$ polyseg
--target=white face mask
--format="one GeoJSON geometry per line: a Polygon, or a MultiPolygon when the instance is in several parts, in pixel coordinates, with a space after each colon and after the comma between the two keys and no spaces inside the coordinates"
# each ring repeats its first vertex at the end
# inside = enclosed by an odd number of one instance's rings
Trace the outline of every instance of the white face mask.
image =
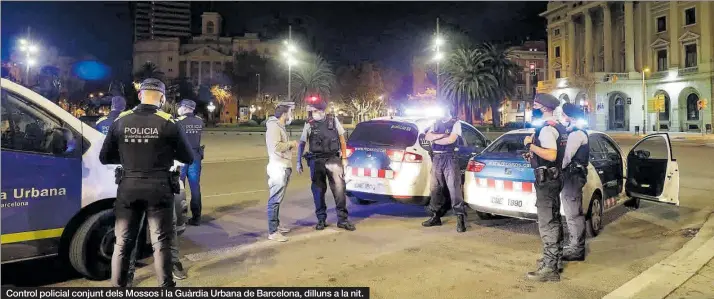
{"type": "Polygon", "coordinates": [[[313,119],[319,121],[324,119],[325,115],[323,111],[313,111],[312,114],[313,119]]]}

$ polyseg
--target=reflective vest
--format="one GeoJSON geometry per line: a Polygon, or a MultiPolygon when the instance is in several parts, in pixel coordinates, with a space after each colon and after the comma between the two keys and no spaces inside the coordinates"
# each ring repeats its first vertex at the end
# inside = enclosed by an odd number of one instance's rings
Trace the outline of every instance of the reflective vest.
{"type": "Polygon", "coordinates": [[[555,167],[561,168],[567,142],[568,135],[565,126],[555,121],[547,121],[544,126],[537,128],[534,137],[533,144],[539,147],[542,147],[539,137],[541,130],[547,126],[554,127],[557,131],[559,135],[556,140],[556,146],[557,153],[556,160],[552,162],[544,159],[537,155],[533,154],[533,158],[530,160],[533,168],[544,167],[548,168],[555,167]]]}
{"type": "Polygon", "coordinates": [[[339,155],[341,148],[340,150],[339,134],[335,125],[335,116],[331,114],[327,114],[324,120],[318,121],[311,118],[308,121],[310,128],[310,134],[308,137],[310,153],[317,154],[332,154],[339,155]]]}
{"type": "MultiPolygon", "coordinates": [[[[441,121],[443,120],[437,120],[434,124],[434,128],[433,126],[432,132],[436,134],[451,134],[454,124],[459,120],[453,118],[446,122],[441,121]]],[[[434,153],[441,153],[454,152],[457,145],[455,141],[454,143],[446,145],[440,145],[433,142],[431,146],[434,153]]]]}

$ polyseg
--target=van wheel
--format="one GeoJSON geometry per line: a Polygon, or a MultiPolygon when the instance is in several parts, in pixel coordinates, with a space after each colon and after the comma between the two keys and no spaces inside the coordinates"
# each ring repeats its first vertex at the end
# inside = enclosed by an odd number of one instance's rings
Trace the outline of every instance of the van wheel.
{"type": "Polygon", "coordinates": [[[603,206],[601,196],[595,192],[591,198],[588,210],[586,217],[586,231],[588,235],[592,238],[597,236],[601,232],[603,225],[603,206]]]}
{"type": "Polygon", "coordinates": [[[109,278],[111,274],[111,257],[113,252],[115,240],[114,230],[115,216],[112,210],[108,209],[99,212],[86,219],[74,234],[72,238],[69,250],[69,259],[72,266],[81,274],[91,280],[105,280],[109,278]]]}
{"type": "Polygon", "coordinates": [[[367,200],[352,196],[349,197],[349,198],[351,202],[357,205],[368,205],[373,203],[375,202],[367,200]]]}

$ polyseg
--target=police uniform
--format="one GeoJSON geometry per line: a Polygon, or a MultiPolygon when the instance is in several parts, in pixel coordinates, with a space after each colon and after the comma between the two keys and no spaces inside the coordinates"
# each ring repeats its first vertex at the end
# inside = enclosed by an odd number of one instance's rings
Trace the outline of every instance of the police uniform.
{"type": "MultiPolygon", "coordinates": [[[[538,147],[546,149],[556,149],[557,154],[555,161],[549,161],[540,157],[534,153],[531,153],[530,161],[535,173],[536,181],[535,185],[537,214],[539,231],[543,246],[543,257],[539,264],[538,271],[528,273],[529,278],[541,280],[560,280],[558,272],[562,253],[562,246],[563,232],[560,214],[560,193],[562,189],[562,164],[567,138],[566,128],[552,116],[545,119],[543,125],[536,128],[532,144],[538,147]]],[[[552,110],[558,107],[559,101],[551,95],[539,94],[534,101],[552,110]]]]}
{"type": "Polygon", "coordinates": [[[98,119],[95,125],[96,129],[105,135],[107,135],[109,128],[114,121],[119,115],[126,107],[126,102],[124,98],[119,96],[114,96],[112,100],[111,110],[107,116],[104,116],[98,119]]]}
{"type": "MultiPolygon", "coordinates": [[[[192,163],[194,158],[187,140],[184,134],[167,113],[160,111],[156,105],[141,104],[134,109],[121,113],[111,126],[100,152],[100,161],[104,164],[121,164],[124,173],[118,176],[119,184],[114,208],[116,217],[115,230],[116,241],[112,261],[112,285],[124,287],[129,283],[130,252],[134,248],[144,213],[148,219],[149,230],[154,251],[154,261],[160,286],[175,286],[172,274],[172,265],[170,248],[174,233],[172,224],[174,199],[173,194],[178,192],[178,177],[174,180],[169,170],[176,160],[186,164],[192,163]]],[[[141,85],[140,90],[155,90],[164,93],[164,83],[155,79],[146,79],[141,85]]]]}
{"type": "MultiPolygon", "coordinates": [[[[178,118],[176,122],[184,132],[190,145],[195,157],[193,163],[181,168],[180,180],[184,181],[188,178],[191,195],[190,208],[192,213],[192,217],[188,223],[192,225],[199,225],[200,221],[202,204],[201,203],[200,181],[201,171],[201,163],[204,153],[201,143],[201,136],[204,125],[203,120],[192,112],[178,118]]],[[[196,106],[196,102],[189,100],[183,100],[179,105],[195,111],[196,106]]]]}
{"type": "MultiPolygon", "coordinates": [[[[563,260],[568,261],[584,260],[585,254],[585,219],[582,208],[583,196],[583,187],[587,181],[587,168],[589,161],[589,153],[588,132],[572,124],[568,128],[568,136],[562,164],[563,170],[563,188],[561,201],[563,208],[570,237],[568,242],[564,249],[563,260]]],[[[565,104],[563,107],[563,113],[572,119],[578,118],[582,113],[574,104],[565,104]]]]}
{"type": "MultiPolygon", "coordinates": [[[[466,212],[462,192],[461,172],[459,167],[458,158],[455,151],[458,142],[454,141],[455,142],[447,145],[442,145],[432,142],[431,147],[433,155],[432,162],[430,184],[430,193],[431,197],[429,205],[429,210],[432,214],[431,218],[421,224],[426,227],[441,225],[441,219],[448,209],[446,199],[444,192],[448,191],[454,212],[457,216],[457,232],[463,232],[466,230],[465,225],[466,212]]],[[[454,118],[449,119],[436,121],[430,131],[431,133],[449,135],[453,133],[461,137],[461,126],[459,120],[454,118]]]]}
{"type": "MultiPolygon", "coordinates": [[[[346,196],[345,192],[346,186],[344,176],[344,168],[342,163],[340,138],[344,133],[344,129],[335,116],[327,113],[323,119],[317,120],[310,116],[303,130],[299,152],[301,153],[305,142],[309,143],[309,151],[306,157],[310,171],[312,185],[311,186],[315,207],[315,211],[318,222],[316,226],[317,231],[325,228],[327,215],[326,211],[325,196],[327,189],[327,180],[334,197],[338,221],[338,227],[348,230],[355,230],[354,226],[348,220],[348,211],[346,207],[346,196]]],[[[324,111],[326,104],[322,103],[313,104],[313,108],[324,111]]],[[[298,165],[300,170],[302,165],[298,165]]]]}

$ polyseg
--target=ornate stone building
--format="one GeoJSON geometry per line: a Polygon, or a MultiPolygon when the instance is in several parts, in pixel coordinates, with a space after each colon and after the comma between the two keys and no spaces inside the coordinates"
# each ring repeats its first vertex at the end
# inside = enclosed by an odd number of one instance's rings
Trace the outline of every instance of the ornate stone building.
{"type": "Polygon", "coordinates": [[[586,106],[592,127],[598,130],[615,130],[634,131],[636,126],[642,128],[645,119],[647,131],[653,130],[658,118],[661,131],[689,131],[698,132],[712,122],[712,110],[711,105],[701,112],[697,110],[697,103],[701,98],[711,102],[714,64],[714,3],[707,1],[630,1],[624,2],[592,1],[549,1],[546,12],[540,14],[548,21],[548,80],[539,83],[538,92],[548,92],[566,102],[571,102],[586,106]],[[665,110],[660,113],[648,113],[645,98],[649,101],[662,94],[665,99],[665,110]]]}

